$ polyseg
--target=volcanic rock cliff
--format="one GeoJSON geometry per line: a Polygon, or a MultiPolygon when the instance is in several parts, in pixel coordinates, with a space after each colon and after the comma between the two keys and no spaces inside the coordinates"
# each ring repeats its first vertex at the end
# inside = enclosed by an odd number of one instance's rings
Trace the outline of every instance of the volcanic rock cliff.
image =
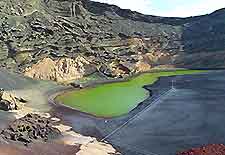
{"type": "Polygon", "coordinates": [[[60,81],[75,79],[97,72],[109,77],[115,77],[128,76],[131,74],[146,71],[154,67],[165,66],[191,68],[224,67],[225,53],[225,9],[218,10],[211,14],[202,16],[185,18],[168,18],[141,14],[130,10],[122,9],[116,6],[85,0],[1,0],[0,5],[0,66],[9,69],[23,73],[28,76],[36,78],[60,81]],[[50,63],[50,68],[46,69],[48,63],[50,63]],[[78,62],[81,57],[84,61],[78,62]]]}

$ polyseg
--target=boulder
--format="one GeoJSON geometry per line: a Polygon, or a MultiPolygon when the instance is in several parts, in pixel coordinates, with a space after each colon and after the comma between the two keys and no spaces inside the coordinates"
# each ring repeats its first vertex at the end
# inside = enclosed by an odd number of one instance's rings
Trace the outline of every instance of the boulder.
{"type": "Polygon", "coordinates": [[[70,84],[72,87],[82,89],[84,86],[82,84],[74,83],[76,82],[70,84]]]}
{"type": "Polygon", "coordinates": [[[0,89],[0,110],[9,111],[13,110],[17,110],[22,107],[23,104],[27,102],[25,99],[17,97],[12,94],[8,92],[6,92],[2,89],[0,89]]]}
{"type": "Polygon", "coordinates": [[[13,102],[9,102],[9,101],[3,99],[3,100],[0,101],[0,109],[6,111],[15,110],[19,109],[18,108],[17,104],[13,102]]]}
{"type": "Polygon", "coordinates": [[[115,75],[114,75],[112,70],[110,69],[112,68],[108,68],[110,67],[104,64],[100,66],[99,71],[101,73],[108,77],[115,77],[115,75]]]}
{"type": "Polygon", "coordinates": [[[2,130],[1,133],[1,137],[2,137],[7,140],[10,140],[20,142],[26,145],[35,141],[36,140],[42,141],[45,142],[51,139],[53,139],[61,135],[60,131],[57,128],[53,127],[54,121],[53,121],[49,118],[41,117],[40,115],[36,114],[27,114],[27,115],[21,118],[16,120],[10,124],[7,128],[2,130]]]}

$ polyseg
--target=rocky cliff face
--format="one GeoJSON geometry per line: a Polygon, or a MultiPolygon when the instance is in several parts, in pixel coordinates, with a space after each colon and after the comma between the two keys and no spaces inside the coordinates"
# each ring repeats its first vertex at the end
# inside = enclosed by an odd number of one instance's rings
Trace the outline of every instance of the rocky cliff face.
{"type": "Polygon", "coordinates": [[[45,58],[37,63],[28,68],[26,68],[25,73],[24,71],[25,76],[31,77],[37,79],[47,80],[51,80],[55,81],[62,82],[68,81],[81,78],[88,74],[91,74],[96,71],[94,66],[91,65],[88,61],[81,57],[77,57],[76,59],[66,58],[61,58],[57,60],[53,61],[53,60],[49,58],[45,58]]]}
{"type": "Polygon", "coordinates": [[[167,18],[140,14],[129,10],[125,10],[113,5],[104,4],[87,0],[24,0],[20,1],[12,0],[2,0],[0,3],[0,66],[6,68],[19,71],[31,77],[59,81],[69,80],[82,77],[95,71],[100,72],[106,76],[115,77],[124,76],[139,72],[145,71],[157,66],[186,67],[196,68],[203,67],[224,67],[225,54],[225,20],[224,22],[225,13],[224,9],[219,10],[211,14],[203,16],[186,18],[167,18]],[[81,57],[89,62],[79,66],[76,61],[77,57],[81,57]],[[49,69],[43,69],[50,63],[49,69]]]}

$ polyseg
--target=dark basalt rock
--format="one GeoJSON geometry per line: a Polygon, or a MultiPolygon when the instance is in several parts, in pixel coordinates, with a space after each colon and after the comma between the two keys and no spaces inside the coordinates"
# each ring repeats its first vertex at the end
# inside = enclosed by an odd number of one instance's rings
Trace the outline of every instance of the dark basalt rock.
{"type": "Polygon", "coordinates": [[[18,107],[16,103],[13,103],[6,100],[1,100],[0,103],[0,110],[8,111],[13,110],[18,110],[18,107]]]}
{"type": "Polygon", "coordinates": [[[70,83],[70,84],[72,87],[82,89],[84,86],[81,84],[76,83],[74,82],[75,83],[70,83]]]}
{"type": "Polygon", "coordinates": [[[115,76],[110,68],[109,69],[106,65],[102,65],[99,69],[99,72],[106,76],[111,77],[115,77],[115,76]]]}
{"type": "Polygon", "coordinates": [[[4,99],[2,98],[4,93],[4,89],[2,88],[0,88],[0,100],[4,99]]]}
{"type": "Polygon", "coordinates": [[[57,137],[61,134],[59,130],[53,127],[53,121],[50,120],[50,119],[42,117],[36,114],[28,114],[28,115],[13,122],[5,129],[1,131],[1,135],[4,139],[9,140],[20,142],[26,145],[35,141],[43,141],[45,142],[49,140],[57,137]]]}
{"type": "Polygon", "coordinates": [[[28,101],[22,98],[17,98],[16,96],[16,100],[17,100],[22,103],[27,103],[28,101]]]}

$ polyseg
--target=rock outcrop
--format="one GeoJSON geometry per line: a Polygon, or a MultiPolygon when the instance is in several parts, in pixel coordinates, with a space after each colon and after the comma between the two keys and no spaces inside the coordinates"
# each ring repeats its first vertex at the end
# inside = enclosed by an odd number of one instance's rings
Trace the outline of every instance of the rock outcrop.
{"type": "Polygon", "coordinates": [[[76,59],[66,58],[62,58],[55,60],[50,59],[52,58],[45,58],[32,66],[32,67],[26,69],[25,74],[24,72],[25,76],[26,76],[37,79],[48,80],[53,80],[59,82],[63,82],[78,79],[84,77],[84,76],[92,73],[96,70],[94,66],[93,66],[86,60],[82,57],[77,57],[76,59]]]}
{"type": "MultiPolygon", "coordinates": [[[[47,117],[43,116],[48,114],[40,113],[38,114],[28,114],[20,118],[9,124],[9,126],[0,132],[0,144],[6,144],[12,148],[15,144],[20,143],[25,145],[25,149],[19,145],[17,146],[21,147],[21,151],[28,152],[25,150],[33,150],[30,152],[37,151],[32,146],[42,145],[53,146],[57,144],[58,147],[64,148],[64,153],[69,151],[73,154],[82,155],[89,155],[95,154],[100,155],[104,155],[121,154],[109,144],[97,141],[96,138],[84,136],[77,133],[72,130],[72,127],[64,125],[59,123],[60,119],[51,117],[52,116],[47,117]],[[73,151],[71,151],[70,147],[74,147],[73,151]],[[57,142],[54,141],[57,140],[57,142]]],[[[51,150],[44,153],[51,152],[52,155],[54,152],[60,153],[51,149],[57,149],[55,148],[47,148],[51,150]]],[[[58,148],[57,150],[63,151],[58,148]]],[[[41,150],[40,152],[45,152],[41,150]]]]}
{"type": "Polygon", "coordinates": [[[22,98],[17,97],[12,94],[13,93],[6,92],[2,90],[1,89],[0,96],[0,110],[9,111],[13,110],[17,110],[21,108],[23,108],[21,107],[25,104],[23,103],[27,103],[25,102],[27,101],[22,98]]]}
{"type": "Polygon", "coordinates": [[[9,140],[20,142],[26,145],[29,143],[36,141],[43,141],[45,142],[49,140],[57,137],[60,136],[60,131],[56,128],[53,127],[54,122],[47,118],[39,116],[40,115],[34,114],[29,114],[11,123],[8,128],[5,129],[1,131],[1,135],[4,139],[9,140]]]}

